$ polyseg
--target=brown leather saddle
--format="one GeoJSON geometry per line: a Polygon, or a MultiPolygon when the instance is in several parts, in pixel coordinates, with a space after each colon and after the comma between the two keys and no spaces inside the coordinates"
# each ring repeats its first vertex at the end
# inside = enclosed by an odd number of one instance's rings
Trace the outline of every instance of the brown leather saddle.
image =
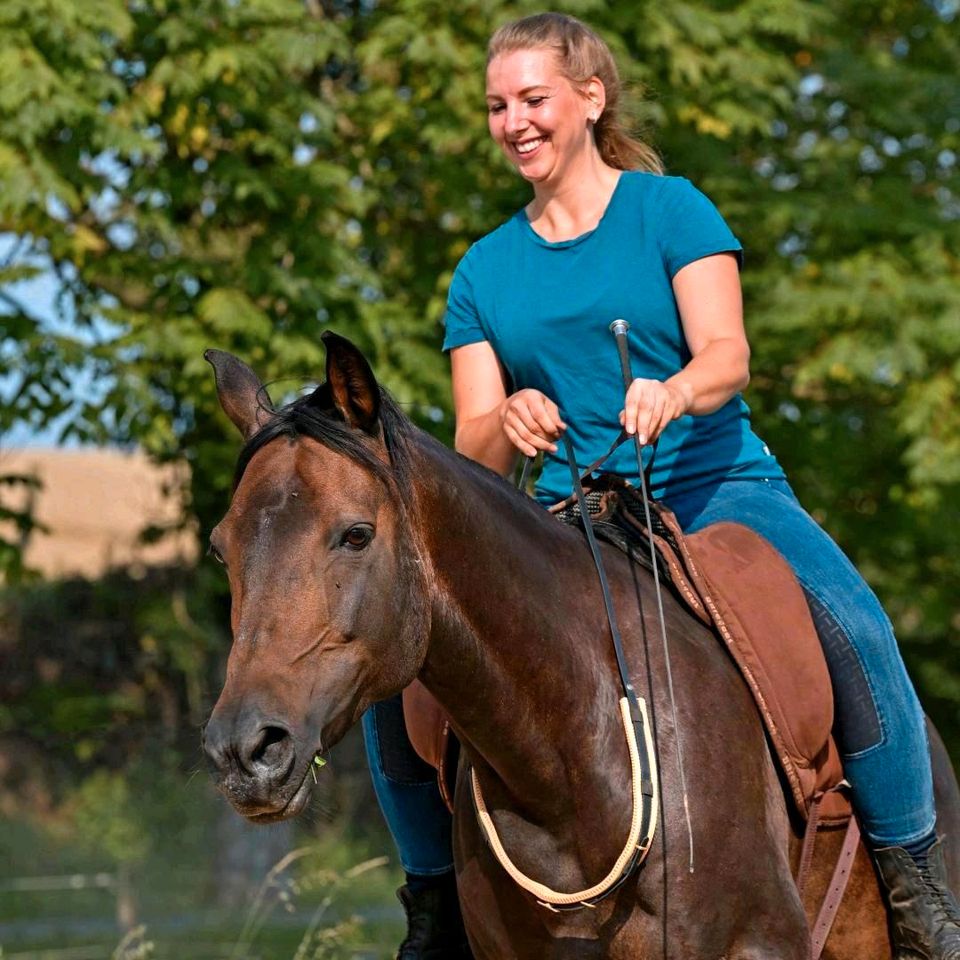
{"type": "MultiPolygon", "coordinates": [[[[586,489],[586,499],[596,535],[620,548],[640,564],[650,568],[650,539],[656,549],[661,580],[700,621],[712,628],[734,660],[753,695],[797,813],[806,821],[816,805],[815,819],[827,824],[844,824],[852,815],[838,751],[831,732],[834,718],[832,689],[823,652],[802,590],[787,562],[767,541],[741,523],[721,522],[685,536],[672,513],[661,504],[651,504],[651,531],[647,530],[640,493],[621,479],[603,474],[586,489]]],[[[449,769],[450,722],[432,696],[417,680],[403,692],[404,710],[412,744],[420,756],[438,770],[441,793],[450,806],[455,772],[449,769]]],[[[550,509],[560,520],[580,524],[579,512],[568,500],[550,509]]]]}

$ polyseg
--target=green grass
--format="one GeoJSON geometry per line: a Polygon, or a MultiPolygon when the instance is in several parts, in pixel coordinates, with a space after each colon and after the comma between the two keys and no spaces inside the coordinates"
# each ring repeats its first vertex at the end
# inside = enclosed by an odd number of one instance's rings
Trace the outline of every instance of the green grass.
{"type": "Polygon", "coordinates": [[[340,821],[299,829],[293,850],[259,879],[259,886],[242,906],[231,909],[216,906],[216,850],[212,843],[208,805],[223,803],[216,797],[201,801],[208,788],[202,780],[181,832],[172,834],[166,821],[164,837],[152,837],[147,858],[129,868],[130,886],[137,902],[137,930],[125,942],[117,925],[116,890],[51,883],[51,890],[12,889],[45,878],[118,874],[118,864],[71,831],[65,817],[45,822],[0,820],[0,943],[2,960],[262,960],[332,960],[336,958],[389,958],[402,936],[402,914],[393,892],[403,879],[397,865],[385,861],[390,846],[383,831],[366,831],[364,838],[352,835],[340,821]]]}
{"type": "Polygon", "coordinates": [[[138,898],[151,904],[142,913],[138,927],[126,940],[116,930],[114,895],[108,890],[60,890],[41,893],[3,893],[4,927],[18,934],[4,943],[3,960],[91,960],[101,957],[122,960],[315,960],[338,957],[384,958],[392,956],[402,935],[401,916],[392,892],[401,880],[383,857],[357,861],[362,845],[320,839],[293,851],[265,875],[259,889],[243,909],[227,911],[199,902],[186,911],[180,898],[168,903],[156,889],[151,897],[138,889],[138,898]]]}

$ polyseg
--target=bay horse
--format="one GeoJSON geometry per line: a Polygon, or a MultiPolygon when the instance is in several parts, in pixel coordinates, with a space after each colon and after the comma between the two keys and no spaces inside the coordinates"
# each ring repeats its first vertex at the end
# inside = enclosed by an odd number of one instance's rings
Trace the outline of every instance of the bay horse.
{"type": "MultiPolygon", "coordinates": [[[[275,411],[253,370],[230,354],[208,350],[222,407],[244,437],[230,510],[210,535],[211,551],[226,565],[232,596],[232,644],[224,687],[203,735],[216,785],[242,815],[258,823],[294,816],[308,803],[314,757],[333,746],[373,702],[391,697],[418,676],[449,714],[462,748],[453,822],[457,881],[471,947],[478,960],[534,960],[670,958],[688,960],[809,960],[808,914],[820,902],[838,852],[842,831],[823,832],[805,906],[795,886],[800,840],[749,689],[713,634],[664,594],[676,697],[675,726],[667,697],[662,648],[641,638],[659,631],[650,576],[618,551],[602,546],[635,688],[654,709],[660,773],[661,819],[652,849],[640,869],[595,908],[556,912],[544,908],[506,876],[482,837],[471,802],[467,770],[474,769],[504,846],[520,871],[558,890],[583,890],[608,873],[628,833],[632,802],[628,754],[618,709],[620,686],[597,576],[580,531],[560,523],[499,476],[451,451],[414,426],[379,386],[365,358],[348,340],[327,332],[326,382],[313,393],[275,411]],[[691,872],[675,739],[682,738],[695,856],[691,872]]],[[[829,960],[884,960],[890,956],[885,913],[872,864],[862,847],[854,861],[852,879],[823,956],[829,960]]],[[[957,879],[960,794],[942,743],[931,730],[941,832],[948,834],[951,875],[957,879]]]]}

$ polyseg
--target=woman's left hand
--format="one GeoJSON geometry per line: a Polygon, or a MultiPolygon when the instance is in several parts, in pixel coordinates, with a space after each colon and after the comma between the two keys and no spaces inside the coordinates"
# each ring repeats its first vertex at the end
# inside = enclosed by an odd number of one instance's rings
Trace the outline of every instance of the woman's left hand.
{"type": "Polygon", "coordinates": [[[633,380],[626,394],[624,408],[620,414],[620,422],[628,434],[637,434],[641,444],[653,444],[668,424],[688,412],[690,401],[680,386],[669,382],[638,378],[633,380]]]}

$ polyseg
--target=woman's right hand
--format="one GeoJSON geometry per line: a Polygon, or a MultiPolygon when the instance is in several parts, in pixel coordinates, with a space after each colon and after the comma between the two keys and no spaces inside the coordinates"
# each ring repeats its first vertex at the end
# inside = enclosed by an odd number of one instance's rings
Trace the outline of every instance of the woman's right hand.
{"type": "Polygon", "coordinates": [[[499,411],[502,430],[510,442],[525,456],[532,457],[539,451],[557,452],[555,442],[566,428],[566,424],[562,421],[557,404],[537,389],[527,388],[508,396],[502,403],[499,411]]]}

